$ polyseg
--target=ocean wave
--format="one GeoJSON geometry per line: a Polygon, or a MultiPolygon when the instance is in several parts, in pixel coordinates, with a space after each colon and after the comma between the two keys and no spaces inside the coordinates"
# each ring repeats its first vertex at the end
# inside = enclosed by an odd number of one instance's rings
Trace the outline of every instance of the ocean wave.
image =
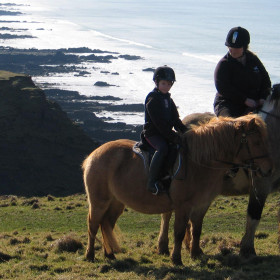
{"type": "Polygon", "coordinates": [[[133,41],[125,39],[118,38],[113,36],[102,33],[98,31],[93,30],[89,31],[92,32],[94,35],[103,37],[114,40],[126,43],[130,45],[133,45],[147,48],[152,49],[155,47],[146,44],[140,43],[133,41]]]}
{"type": "Polygon", "coordinates": [[[193,58],[198,59],[212,63],[213,63],[217,64],[219,60],[220,60],[222,56],[216,55],[203,54],[199,54],[193,53],[183,52],[182,55],[185,56],[193,58]]]}

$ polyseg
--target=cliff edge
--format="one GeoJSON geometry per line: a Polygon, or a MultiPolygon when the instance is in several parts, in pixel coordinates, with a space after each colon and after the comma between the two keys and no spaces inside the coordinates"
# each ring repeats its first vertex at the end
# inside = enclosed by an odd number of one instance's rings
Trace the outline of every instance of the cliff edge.
{"type": "Polygon", "coordinates": [[[61,109],[59,105],[55,102],[47,100],[43,91],[39,88],[35,86],[30,76],[3,71],[0,71],[0,195],[9,194],[28,196],[37,196],[50,194],[60,196],[84,191],[82,179],[81,163],[88,154],[99,145],[85,134],[82,129],[73,123],[61,109]]]}

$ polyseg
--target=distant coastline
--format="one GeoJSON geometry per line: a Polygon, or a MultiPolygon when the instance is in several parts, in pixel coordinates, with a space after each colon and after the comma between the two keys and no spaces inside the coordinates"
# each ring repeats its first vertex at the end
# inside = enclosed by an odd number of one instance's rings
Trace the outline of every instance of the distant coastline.
{"type": "MultiPolygon", "coordinates": [[[[87,96],[81,95],[76,91],[61,90],[53,85],[47,84],[38,85],[44,90],[47,98],[58,103],[73,121],[83,128],[86,133],[93,139],[101,143],[121,138],[128,138],[134,140],[139,139],[142,126],[131,125],[121,122],[109,122],[113,119],[98,118],[95,113],[102,111],[121,112],[143,112],[143,104],[115,104],[116,101],[120,101],[123,99],[110,96],[87,96]]],[[[68,73],[74,76],[83,76],[89,74],[80,65],[82,61],[104,63],[110,63],[112,59],[118,59],[118,53],[97,56],[96,53],[101,54],[105,53],[100,50],[91,50],[87,48],[76,48],[51,50],[25,49],[8,48],[0,47],[0,69],[17,73],[26,74],[32,76],[50,76],[59,73],[68,73]],[[81,53],[88,53],[88,55],[76,55],[81,53]]],[[[99,81],[94,85],[98,87],[105,87],[116,86],[99,81]]],[[[140,57],[127,55],[122,57],[126,59],[135,60],[141,59],[140,57]]],[[[113,73],[115,76],[119,73],[113,73]]]]}
{"type": "MultiPolygon", "coordinates": [[[[110,96],[85,96],[76,91],[63,90],[57,85],[46,83],[38,84],[45,92],[47,98],[58,103],[73,121],[83,128],[86,133],[93,139],[101,143],[121,138],[128,138],[134,140],[139,140],[142,127],[141,125],[130,125],[123,122],[113,122],[112,118],[97,117],[96,114],[101,111],[116,112],[120,114],[123,112],[143,112],[143,104],[139,103],[131,104],[120,104],[123,99],[110,96]]],[[[83,63],[91,64],[94,69],[95,63],[112,63],[113,60],[122,59],[134,61],[143,59],[139,56],[133,55],[125,55],[114,52],[105,51],[97,49],[91,49],[86,47],[74,48],[46,49],[24,49],[9,47],[0,47],[0,69],[8,71],[30,75],[32,77],[42,76],[43,77],[51,77],[58,74],[69,74],[75,77],[83,77],[91,74],[83,67],[83,63]]],[[[22,40],[33,37],[28,34],[28,29],[20,28],[13,29],[5,26],[5,22],[13,22],[1,20],[2,15],[13,17],[21,13],[7,10],[16,5],[10,4],[0,4],[0,19],[2,25],[0,29],[0,39],[6,42],[11,39],[16,40],[22,40]],[[1,10],[4,6],[5,10],[1,10]]],[[[102,81],[99,81],[92,85],[95,87],[115,87],[116,85],[107,83],[102,81]]],[[[115,71],[111,72],[104,72],[104,75],[120,75],[115,71]]],[[[151,67],[142,71],[154,71],[151,67]]]]}

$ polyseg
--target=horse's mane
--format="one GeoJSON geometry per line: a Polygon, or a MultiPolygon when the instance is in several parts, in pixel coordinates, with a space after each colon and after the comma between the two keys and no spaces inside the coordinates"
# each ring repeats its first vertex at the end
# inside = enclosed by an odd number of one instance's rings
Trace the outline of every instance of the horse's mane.
{"type": "Polygon", "coordinates": [[[206,162],[213,160],[225,160],[231,157],[233,157],[240,143],[236,143],[236,134],[237,132],[253,130],[258,131],[262,137],[266,138],[266,126],[263,120],[257,114],[250,114],[239,118],[223,117],[214,117],[208,121],[200,122],[196,125],[191,125],[191,129],[186,132],[183,137],[183,143],[187,144],[189,157],[194,161],[199,163],[206,162]],[[254,118],[255,122],[251,122],[254,118]]]}

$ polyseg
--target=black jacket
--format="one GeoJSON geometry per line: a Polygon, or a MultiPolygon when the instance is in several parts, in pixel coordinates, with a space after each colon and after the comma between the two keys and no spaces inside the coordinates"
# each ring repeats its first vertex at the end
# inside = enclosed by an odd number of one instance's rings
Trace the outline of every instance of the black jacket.
{"type": "Polygon", "coordinates": [[[164,137],[167,142],[174,142],[179,137],[173,129],[173,126],[176,131],[182,132],[182,133],[186,131],[186,127],[185,127],[180,119],[176,106],[169,93],[165,94],[162,93],[155,88],[154,90],[147,95],[145,102],[145,122],[143,130],[144,137],[148,137],[156,135],[160,135],[164,137]]]}
{"type": "Polygon", "coordinates": [[[228,53],[220,60],[216,67],[214,76],[217,92],[214,103],[215,114],[218,114],[224,107],[228,107],[234,112],[236,116],[240,116],[244,114],[248,108],[244,103],[247,97],[255,100],[264,99],[268,96],[271,83],[268,73],[261,62],[256,55],[247,50],[246,53],[246,64],[244,65],[234,58],[228,53]]]}

